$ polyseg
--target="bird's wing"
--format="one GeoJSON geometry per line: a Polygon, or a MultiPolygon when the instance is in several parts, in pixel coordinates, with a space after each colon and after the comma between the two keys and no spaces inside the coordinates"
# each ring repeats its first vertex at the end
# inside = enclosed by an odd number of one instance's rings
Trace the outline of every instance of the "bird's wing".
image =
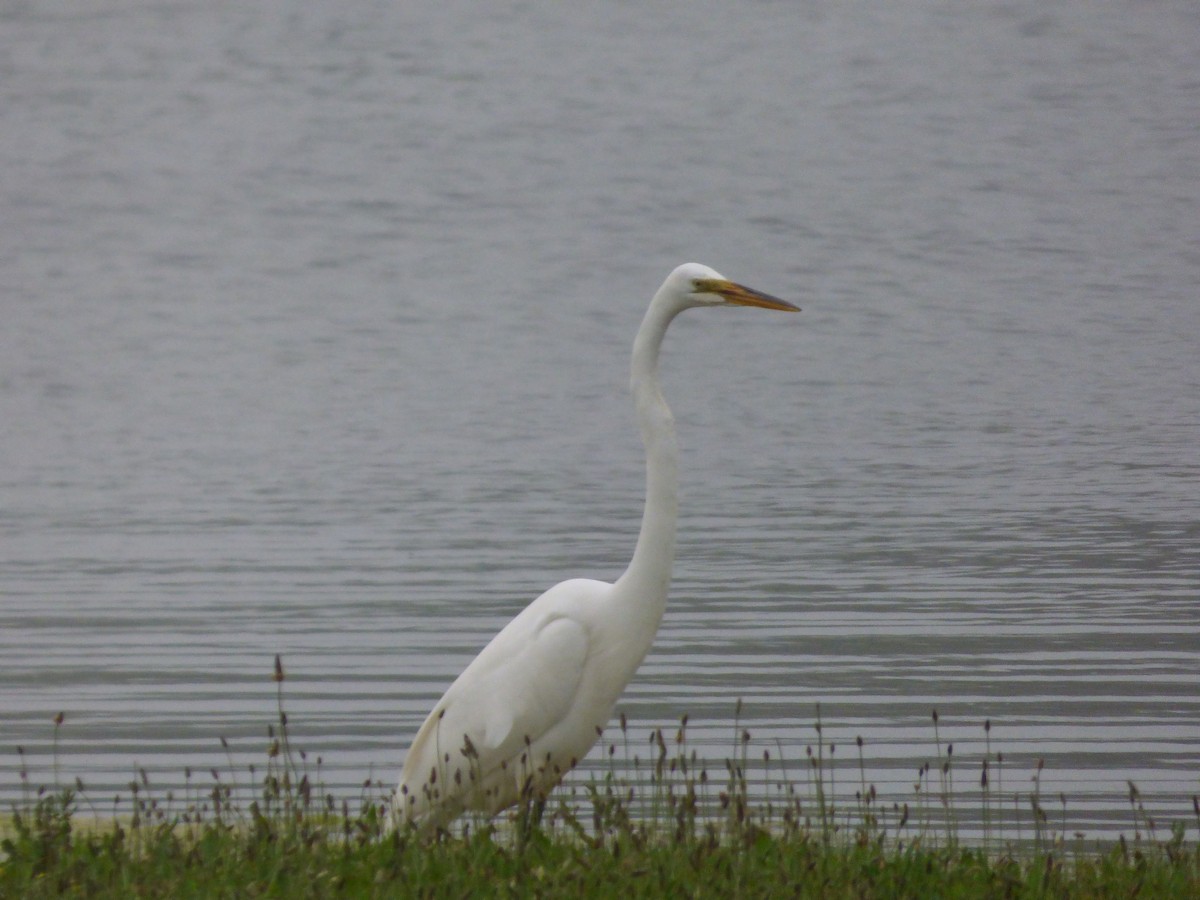
{"type": "Polygon", "coordinates": [[[554,724],[563,719],[571,707],[579,685],[588,649],[588,636],[583,624],[563,616],[554,616],[547,619],[538,630],[534,641],[494,671],[484,718],[483,747],[500,752],[540,738],[554,724]]]}
{"type": "Polygon", "coordinates": [[[478,766],[484,776],[520,754],[527,740],[533,743],[567,715],[577,694],[590,643],[585,625],[558,612],[511,622],[456,680],[422,726],[406,758],[402,780],[414,789],[442,764],[450,770],[478,766]],[[478,757],[468,764],[462,753],[467,738],[478,757]]]}

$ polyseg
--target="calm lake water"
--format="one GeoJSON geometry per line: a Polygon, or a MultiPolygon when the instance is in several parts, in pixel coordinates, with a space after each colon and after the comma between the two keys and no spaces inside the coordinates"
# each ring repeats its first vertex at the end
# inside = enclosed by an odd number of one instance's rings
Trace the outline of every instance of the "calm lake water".
{"type": "Polygon", "coordinates": [[[1008,791],[1028,792],[1038,759],[1055,816],[1091,836],[1133,831],[1128,781],[1160,824],[1189,817],[1200,782],[1200,25],[1193,3],[705,3],[653,10],[634,4],[161,3],[5,3],[0,65],[0,797],[18,796],[21,745],[33,781],[54,779],[54,715],[62,710],[57,767],[108,798],[142,765],[160,787],[213,767],[262,762],[276,702],[271,660],[282,653],[293,734],[337,796],[355,797],[364,778],[394,781],[410,738],[434,700],[494,631],[544,588],[568,576],[616,577],[631,552],[642,508],[642,456],[626,390],[629,345],[651,293],[675,264],[693,259],[806,308],[798,317],[732,310],[684,315],[668,338],[664,371],[683,450],[681,533],[672,600],[654,649],[621,702],[636,755],[651,728],[690,714],[692,742],[719,767],[740,729],[799,771],[819,713],[853,791],[860,735],[868,778],[889,802],[912,800],[920,767],[951,742],[962,805],[976,807],[986,719],[1008,791]]]}

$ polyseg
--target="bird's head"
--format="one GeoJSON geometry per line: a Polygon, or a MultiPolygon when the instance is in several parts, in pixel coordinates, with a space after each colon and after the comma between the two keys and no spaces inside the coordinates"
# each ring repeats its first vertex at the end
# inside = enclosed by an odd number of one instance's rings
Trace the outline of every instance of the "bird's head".
{"type": "Polygon", "coordinates": [[[729,280],[710,267],[695,263],[687,263],[676,268],[667,279],[666,287],[677,296],[684,307],[735,306],[747,306],[786,311],[799,311],[799,307],[788,302],[729,280]]]}

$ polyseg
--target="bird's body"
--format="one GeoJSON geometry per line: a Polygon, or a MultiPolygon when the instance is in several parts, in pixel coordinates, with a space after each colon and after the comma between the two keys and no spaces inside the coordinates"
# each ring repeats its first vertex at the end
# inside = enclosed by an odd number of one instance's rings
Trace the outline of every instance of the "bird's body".
{"type": "Polygon", "coordinates": [[[493,814],[517,802],[525,791],[534,796],[547,794],[597,741],[619,696],[649,650],[665,609],[675,548],[677,457],[673,419],[661,391],[656,362],[668,325],[679,312],[695,306],[740,305],[795,311],[792,305],[725,280],[714,270],[692,263],[674,270],[653,298],[635,340],[630,381],[646,451],[647,495],[641,530],[631,564],[614,584],[578,578],[560,583],[538,597],[493,638],[448,689],[419,730],[406,757],[393,808],[394,822],[440,826],[467,809],[493,814]]]}

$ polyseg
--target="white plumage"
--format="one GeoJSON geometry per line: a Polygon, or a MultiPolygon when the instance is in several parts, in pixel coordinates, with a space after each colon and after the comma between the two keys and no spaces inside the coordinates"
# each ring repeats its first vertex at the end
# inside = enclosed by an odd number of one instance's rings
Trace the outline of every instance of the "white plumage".
{"type": "Polygon", "coordinates": [[[394,824],[443,825],[467,809],[493,814],[517,802],[525,790],[536,796],[547,794],[596,742],[622,692],[650,648],[665,609],[674,554],[677,511],[677,454],[673,421],[658,379],[658,355],[668,326],[677,314],[691,307],[735,305],[795,311],[798,307],[729,281],[707,266],[684,264],[673,271],[653,297],[634,342],[630,382],[646,452],[647,492],[641,529],[631,564],[614,584],[584,579],[566,580],[543,593],[501,630],[451,685],[417,733],[408,752],[394,800],[394,824]]]}

